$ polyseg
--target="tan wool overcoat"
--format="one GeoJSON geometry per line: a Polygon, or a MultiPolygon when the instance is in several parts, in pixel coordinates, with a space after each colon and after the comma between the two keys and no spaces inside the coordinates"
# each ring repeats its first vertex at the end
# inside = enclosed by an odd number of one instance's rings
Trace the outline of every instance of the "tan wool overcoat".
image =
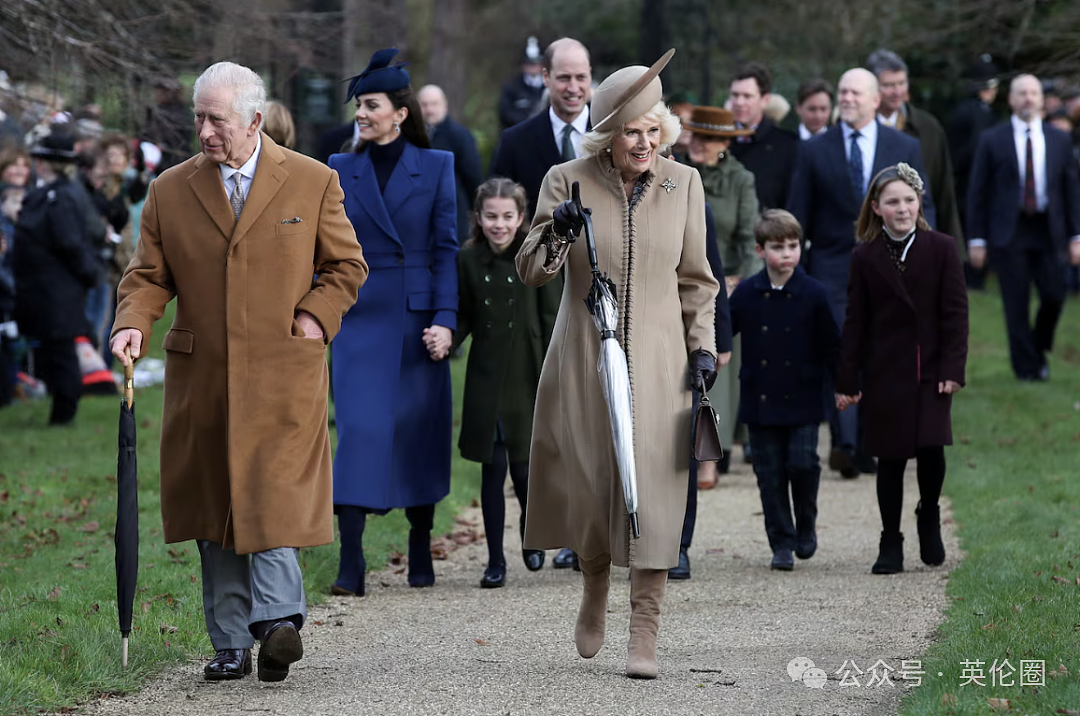
{"type": "Polygon", "coordinates": [[[120,283],[114,333],[127,327],[141,330],[147,346],[153,324],[173,297],[177,298],[175,321],[162,342],[167,355],[160,458],[161,505],[166,542],[205,538],[244,554],[282,547],[306,547],[333,542],[331,452],[327,424],[328,379],[325,341],[306,338],[294,315],[303,310],[314,316],[332,340],[368,273],[361,249],[345,211],[337,174],[321,163],[281,147],[263,133],[261,152],[245,205],[236,221],[217,164],[201,154],[165,172],[151,184],[143,213],[138,248],[120,283]]]}
{"type": "Polygon", "coordinates": [[[553,167],[544,179],[531,232],[516,260],[520,276],[529,285],[542,285],[565,270],[565,282],[551,343],[544,362],[537,395],[530,463],[530,479],[525,546],[538,549],[569,547],[588,560],[609,552],[614,565],[663,570],[676,565],[687,496],[692,398],[689,386],[689,353],[699,347],[715,354],[714,303],[718,288],[706,258],[704,194],[696,170],[659,157],[632,212],[620,176],[607,154],[573,161],[553,167]],[[613,448],[610,422],[597,371],[600,337],[584,302],[592,277],[584,239],[567,246],[549,266],[543,236],[550,228],[553,210],[570,196],[572,182],[579,181],[582,204],[591,209],[599,266],[617,285],[620,315],[617,337],[627,354],[630,374],[641,537],[632,540],[613,448]]]}

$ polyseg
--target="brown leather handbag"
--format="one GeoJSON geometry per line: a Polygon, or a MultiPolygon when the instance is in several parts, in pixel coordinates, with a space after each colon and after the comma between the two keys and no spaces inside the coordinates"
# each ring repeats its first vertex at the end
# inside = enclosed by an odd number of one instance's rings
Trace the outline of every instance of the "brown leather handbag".
{"type": "Polygon", "coordinates": [[[716,411],[712,406],[707,395],[702,395],[699,405],[693,416],[692,437],[692,455],[697,462],[715,461],[722,459],[724,455],[719,434],[719,417],[716,411]]]}

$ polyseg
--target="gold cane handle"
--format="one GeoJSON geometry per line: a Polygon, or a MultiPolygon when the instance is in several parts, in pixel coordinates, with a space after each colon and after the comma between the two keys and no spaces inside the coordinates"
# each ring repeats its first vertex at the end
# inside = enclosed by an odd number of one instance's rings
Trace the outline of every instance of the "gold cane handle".
{"type": "Polygon", "coordinates": [[[130,345],[125,348],[125,356],[128,362],[124,367],[124,400],[129,407],[132,407],[134,402],[134,387],[133,383],[134,363],[132,359],[130,345]]]}

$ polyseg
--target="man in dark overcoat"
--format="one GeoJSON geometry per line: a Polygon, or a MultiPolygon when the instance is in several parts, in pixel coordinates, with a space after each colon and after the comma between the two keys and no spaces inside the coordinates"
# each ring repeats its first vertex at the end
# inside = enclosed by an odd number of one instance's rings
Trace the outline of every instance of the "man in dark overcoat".
{"type": "Polygon", "coordinates": [[[799,146],[798,135],[779,128],[766,118],[764,113],[772,95],[772,77],[767,67],[758,62],[750,62],[737,69],[730,86],[730,100],[737,127],[754,130],[754,134],[739,137],[732,143],[730,151],[754,176],[760,211],[772,208],[786,207],[791,182],[795,169],[799,146]]]}
{"type": "Polygon", "coordinates": [[[1047,380],[1050,372],[1046,354],[1051,350],[1057,325],[1066,298],[1065,264],[1080,265],[1080,177],[1068,134],[1042,121],[1043,97],[1040,81],[1028,73],[1015,77],[1010,85],[1009,104],[1013,111],[1010,120],[982,133],[973,162],[968,195],[969,251],[972,266],[980,270],[988,255],[1000,282],[1013,371],[1019,380],[1047,380]],[[1033,328],[1030,321],[1029,302],[1032,282],[1041,301],[1033,328]]]}
{"type": "Polygon", "coordinates": [[[483,179],[480,159],[475,140],[469,130],[449,117],[447,97],[438,85],[427,85],[419,90],[417,98],[430,139],[432,148],[451,152],[454,156],[454,168],[456,188],[456,202],[458,217],[458,240],[461,245],[469,239],[473,221],[472,217],[476,191],[483,179]]]}

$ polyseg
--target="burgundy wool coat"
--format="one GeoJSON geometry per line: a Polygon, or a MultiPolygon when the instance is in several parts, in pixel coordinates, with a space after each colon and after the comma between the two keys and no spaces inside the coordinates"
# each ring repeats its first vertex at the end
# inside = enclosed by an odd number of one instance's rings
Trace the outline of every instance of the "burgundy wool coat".
{"type": "Polygon", "coordinates": [[[938,382],[948,380],[964,385],[968,337],[968,308],[963,272],[954,239],[942,233],[919,230],[907,255],[905,272],[901,275],[892,262],[884,235],[870,242],[858,244],[853,251],[848,288],[848,306],[843,329],[839,370],[836,389],[839,394],[858,395],[862,373],[862,398],[859,406],[864,424],[866,449],[871,455],[887,458],[913,458],[918,447],[952,444],[951,421],[951,396],[938,393],[938,382]]]}

